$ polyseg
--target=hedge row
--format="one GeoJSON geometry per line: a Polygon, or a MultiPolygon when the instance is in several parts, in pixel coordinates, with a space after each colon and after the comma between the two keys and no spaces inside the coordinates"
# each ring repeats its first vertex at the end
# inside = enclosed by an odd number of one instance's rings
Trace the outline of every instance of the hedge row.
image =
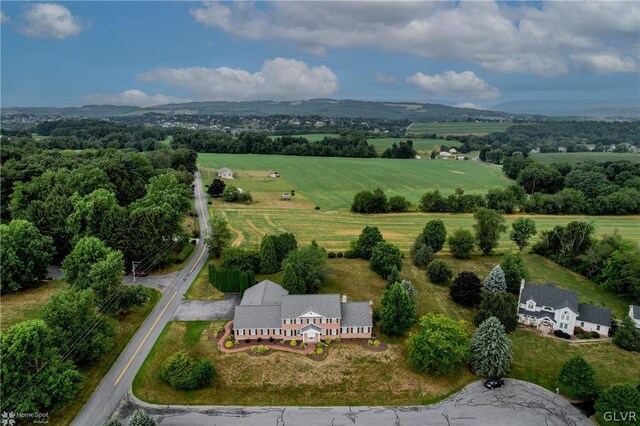
{"type": "Polygon", "coordinates": [[[209,265],[209,283],[222,292],[235,292],[244,294],[244,291],[255,284],[255,274],[251,271],[242,271],[238,269],[225,269],[217,270],[214,265],[209,265]]]}

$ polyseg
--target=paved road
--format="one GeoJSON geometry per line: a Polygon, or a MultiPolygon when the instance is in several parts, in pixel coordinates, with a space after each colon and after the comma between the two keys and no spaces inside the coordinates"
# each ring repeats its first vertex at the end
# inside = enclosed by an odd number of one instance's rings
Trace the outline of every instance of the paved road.
{"type": "MultiPolygon", "coordinates": [[[[181,271],[165,276],[151,276],[144,278],[163,292],[161,299],[150,314],[96,389],[88,401],[71,424],[81,426],[98,425],[109,419],[118,407],[120,402],[129,392],[134,377],[165,325],[173,316],[176,310],[182,301],[182,295],[186,292],[207,259],[207,255],[204,238],[200,238],[197,244],[195,253],[187,264],[181,271]]],[[[195,184],[195,202],[202,237],[208,228],[209,213],[206,208],[207,198],[203,190],[200,173],[196,171],[195,184]]]]}
{"type": "Polygon", "coordinates": [[[184,321],[197,320],[214,320],[233,319],[235,308],[241,301],[239,294],[226,294],[224,300],[212,301],[206,301],[184,300],[180,305],[173,315],[172,320],[184,321]]]}
{"type": "Polygon", "coordinates": [[[520,426],[555,425],[583,426],[592,425],[591,421],[564,399],[534,384],[516,380],[507,380],[503,388],[489,391],[484,388],[481,381],[471,383],[460,392],[436,404],[427,406],[387,407],[239,407],[217,406],[162,406],[143,403],[132,396],[125,398],[117,417],[123,422],[135,409],[143,408],[157,420],[160,426],[177,425],[227,425],[252,426],[273,425],[277,426],[294,425],[316,426],[363,425],[447,425],[452,426],[471,425],[520,426]]]}

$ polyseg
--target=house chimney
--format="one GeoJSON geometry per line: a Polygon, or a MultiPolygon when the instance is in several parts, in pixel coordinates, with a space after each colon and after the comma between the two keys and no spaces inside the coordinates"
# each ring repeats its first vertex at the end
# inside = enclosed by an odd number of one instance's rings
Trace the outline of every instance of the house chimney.
{"type": "Polygon", "coordinates": [[[344,303],[348,302],[347,301],[347,296],[346,294],[342,294],[341,298],[341,302],[344,303]]]}
{"type": "Polygon", "coordinates": [[[521,295],[525,285],[525,279],[522,279],[521,282],[520,288],[519,292],[518,305],[519,306],[521,302],[521,295]]]}
{"type": "Polygon", "coordinates": [[[369,301],[369,311],[370,315],[373,315],[373,301],[369,301]]]}

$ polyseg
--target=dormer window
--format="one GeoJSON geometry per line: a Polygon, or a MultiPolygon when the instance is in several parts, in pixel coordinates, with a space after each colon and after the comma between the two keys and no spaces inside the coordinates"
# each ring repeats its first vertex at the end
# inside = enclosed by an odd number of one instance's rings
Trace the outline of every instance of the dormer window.
{"type": "Polygon", "coordinates": [[[547,306],[543,306],[542,309],[546,311],[553,312],[553,308],[547,306]]]}
{"type": "Polygon", "coordinates": [[[527,309],[530,310],[534,310],[535,306],[535,302],[533,301],[528,301],[527,304],[527,309]]]}

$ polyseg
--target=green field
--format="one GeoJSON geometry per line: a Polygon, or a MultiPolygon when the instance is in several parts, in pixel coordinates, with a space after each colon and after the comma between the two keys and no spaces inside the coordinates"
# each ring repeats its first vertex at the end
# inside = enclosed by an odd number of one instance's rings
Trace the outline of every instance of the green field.
{"type": "Polygon", "coordinates": [[[394,142],[398,144],[403,141],[412,140],[414,148],[418,154],[422,156],[430,154],[435,148],[439,148],[442,144],[449,147],[456,147],[461,144],[457,141],[448,141],[440,139],[402,138],[382,138],[378,139],[367,139],[368,143],[376,148],[377,153],[380,154],[386,149],[391,147],[394,142]]]}
{"type": "Polygon", "coordinates": [[[385,190],[388,196],[403,195],[416,204],[426,190],[438,189],[445,194],[450,194],[457,188],[464,188],[467,193],[484,193],[489,189],[508,185],[510,180],[503,175],[500,168],[475,161],[460,161],[388,159],[373,158],[367,159],[351,158],[229,154],[198,154],[199,165],[205,172],[225,167],[232,168],[236,177],[233,184],[246,190],[250,190],[261,206],[284,207],[280,201],[280,195],[294,189],[297,197],[291,204],[299,204],[303,198],[313,207],[318,206],[323,210],[334,210],[349,209],[354,194],[361,190],[379,187],[385,190]],[[279,171],[281,178],[268,178],[268,171],[279,171]]]}
{"type": "Polygon", "coordinates": [[[413,132],[417,134],[422,133],[434,133],[438,135],[460,135],[469,134],[482,135],[494,132],[504,131],[507,128],[514,125],[514,123],[486,123],[464,122],[417,122],[412,124],[408,131],[413,132]]]}
{"type": "Polygon", "coordinates": [[[574,163],[590,161],[602,162],[605,161],[628,161],[636,163],[640,163],[640,154],[623,153],[580,152],[582,153],[536,153],[530,154],[530,157],[536,161],[544,164],[559,163],[574,163]]]}
{"type": "MultiPolygon", "coordinates": [[[[311,134],[305,134],[291,135],[289,136],[297,137],[301,137],[305,138],[310,142],[314,142],[319,141],[325,138],[326,137],[333,137],[337,136],[336,134],[326,133],[315,133],[311,134]]],[[[281,135],[271,135],[269,136],[272,140],[273,139],[281,137],[281,135]]]]}

